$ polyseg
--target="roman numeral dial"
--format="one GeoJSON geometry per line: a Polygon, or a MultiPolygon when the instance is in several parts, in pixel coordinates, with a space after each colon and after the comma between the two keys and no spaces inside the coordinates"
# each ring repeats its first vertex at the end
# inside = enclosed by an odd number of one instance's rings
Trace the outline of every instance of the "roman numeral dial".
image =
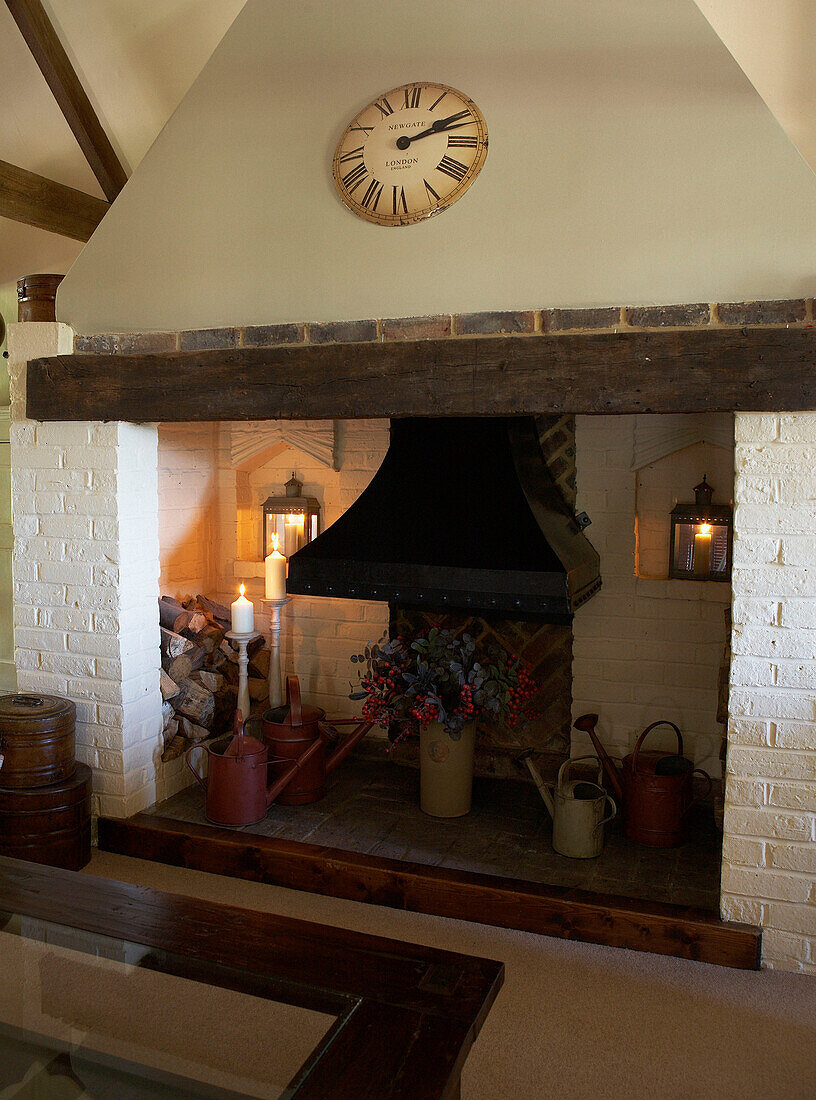
{"type": "Polygon", "coordinates": [[[447,155],[445,155],[437,166],[437,171],[442,172],[458,182],[462,181],[467,173],[467,166],[461,162],[447,155]]]}
{"type": "Polygon", "coordinates": [[[448,148],[456,147],[463,148],[469,148],[476,149],[478,146],[478,138],[474,135],[467,135],[449,134],[447,144],[448,148]]]}
{"type": "Polygon", "coordinates": [[[378,95],[352,118],[339,140],[333,159],[333,182],[343,203],[359,217],[382,226],[407,225],[422,221],[448,208],[468,190],[487,159],[488,138],[485,120],[475,103],[466,95],[444,84],[413,82],[378,95]]]}

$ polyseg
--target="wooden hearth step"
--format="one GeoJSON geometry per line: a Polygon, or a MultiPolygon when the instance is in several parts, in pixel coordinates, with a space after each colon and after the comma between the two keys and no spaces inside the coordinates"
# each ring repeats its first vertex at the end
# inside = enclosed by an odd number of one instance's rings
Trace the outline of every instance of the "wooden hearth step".
{"type": "Polygon", "coordinates": [[[425,865],[154,816],[140,813],[128,819],[99,818],[99,848],[118,854],[352,900],[586,942],[645,951],[743,969],[759,969],[761,932],[757,927],[722,921],[713,913],[703,910],[425,865]]]}

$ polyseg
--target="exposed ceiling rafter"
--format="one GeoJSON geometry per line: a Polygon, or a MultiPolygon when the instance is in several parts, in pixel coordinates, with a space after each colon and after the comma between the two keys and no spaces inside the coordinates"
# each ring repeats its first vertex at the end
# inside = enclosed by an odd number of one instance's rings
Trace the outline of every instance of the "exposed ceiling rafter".
{"type": "Polygon", "coordinates": [[[127,181],[127,175],[54,29],[39,0],[6,0],[7,7],[12,15],[101,187],[108,201],[112,202],[127,181]]]}
{"type": "Polygon", "coordinates": [[[87,241],[110,207],[106,201],[0,160],[0,216],[81,241],[87,241]]]}

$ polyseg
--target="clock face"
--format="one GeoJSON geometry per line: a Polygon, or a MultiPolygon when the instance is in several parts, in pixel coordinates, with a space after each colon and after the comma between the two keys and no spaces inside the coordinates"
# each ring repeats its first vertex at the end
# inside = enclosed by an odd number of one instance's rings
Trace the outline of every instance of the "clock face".
{"type": "Polygon", "coordinates": [[[378,97],[349,123],[339,142],[333,160],[333,176],[340,198],[354,213],[377,224],[387,226],[405,225],[427,219],[450,206],[469,188],[485,161],[488,145],[487,127],[480,111],[469,97],[445,85],[419,82],[401,86],[378,97]]]}

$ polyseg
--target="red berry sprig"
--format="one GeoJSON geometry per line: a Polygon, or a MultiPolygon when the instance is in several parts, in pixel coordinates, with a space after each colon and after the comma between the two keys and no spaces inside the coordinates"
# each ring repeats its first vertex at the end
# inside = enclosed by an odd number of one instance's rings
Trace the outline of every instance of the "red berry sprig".
{"type": "Polygon", "coordinates": [[[496,717],[495,704],[499,703],[499,714],[509,726],[514,727],[534,713],[532,701],[539,689],[529,672],[514,655],[497,658],[491,654],[487,679],[499,688],[491,693],[484,691],[485,677],[473,668],[474,651],[471,643],[467,651],[462,641],[450,631],[436,631],[437,638],[423,637],[422,653],[401,637],[356,658],[358,662],[365,661],[366,672],[360,676],[360,685],[366,696],[362,709],[363,718],[389,730],[391,737],[400,740],[445,715],[444,721],[454,729],[487,713],[496,717]],[[460,685],[463,666],[471,670],[464,675],[472,681],[460,685]],[[435,670],[428,680],[428,665],[435,670]],[[436,646],[430,659],[428,653],[432,646],[436,646]],[[445,710],[441,710],[438,699],[442,699],[445,710]],[[424,672],[419,666],[424,661],[424,672]]]}

